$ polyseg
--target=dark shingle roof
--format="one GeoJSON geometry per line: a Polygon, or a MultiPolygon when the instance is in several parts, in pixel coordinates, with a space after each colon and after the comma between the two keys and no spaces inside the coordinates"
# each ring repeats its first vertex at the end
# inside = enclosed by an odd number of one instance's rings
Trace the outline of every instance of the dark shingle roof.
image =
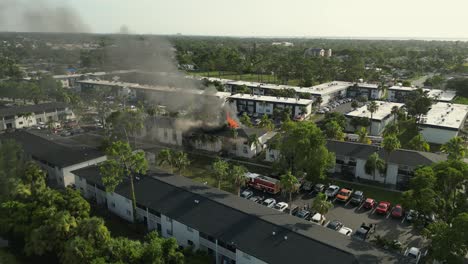
{"type": "Polygon", "coordinates": [[[37,159],[46,161],[54,165],[62,168],[100,157],[105,155],[103,153],[94,149],[80,145],[66,145],[60,144],[56,141],[42,137],[26,131],[18,131],[11,133],[6,133],[0,136],[0,139],[12,139],[18,142],[23,148],[26,153],[37,159]]]}
{"type": "Polygon", "coordinates": [[[63,109],[67,107],[67,104],[58,102],[51,102],[53,103],[48,103],[33,105],[28,105],[12,107],[4,108],[0,109],[0,117],[11,116],[24,113],[50,112],[54,111],[57,109],[63,109]]]}
{"type": "MultiPolygon", "coordinates": [[[[387,155],[384,149],[377,146],[351,142],[328,140],[327,145],[328,150],[335,153],[336,155],[352,157],[363,159],[367,159],[372,153],[377,152],[381,158],[386,159],[387,155]]],[[[446,159],[446,155],[439,154],[427,152],[422,152],[410,150],[399,149],[391,153],[389,158],[389,162],[397,164],[412,166],[426,165],[430,165],[433,163],[442,161],[446,159]]]]}
{"type": "MultiPolygon", "coordinates": [[[[185,177],[159,172],[143,178],[135,183],[135,191],[138,203],[172,218],[199,231],[228,243],[233,244],[240,250],[268,263],[347,263],[402,263],[401,259],[394,255],[378,250],[367,243],[353,240],[334,231],[327,229],[290,215],[273,210],[226,192],[197,183],[185,177]]],[[[73,171],[76,175],[86,178],[88,182],[100,184],[98,167],[94,167],[73,171]]],[[[116,192],[128,198],[131,197],[129,184],[121,184],[116,192]]]]}

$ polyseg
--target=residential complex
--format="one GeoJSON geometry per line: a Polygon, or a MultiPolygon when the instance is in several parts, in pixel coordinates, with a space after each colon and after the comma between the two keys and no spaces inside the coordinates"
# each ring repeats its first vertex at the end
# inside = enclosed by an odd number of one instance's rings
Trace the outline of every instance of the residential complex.
{"type": "Polygon", "coordinates": [[[395,117],[391,112],[394,107],[398,109],[402,107],[405,104],[380,101],[375,101],[378,107],[377,111],[371,114],[371,113],[368,109],[368,105],[365,105],[344,115],[347,119],[347,124],[346,131],[354,131],[359,128],[353,126],[351,120],[354,118],[368,118],[371,123],[369,131],[369,135],[373,136],[377,136],[381,135],[384,130],[386,125],[394,121],[395,117]]]}
{"type": "Polygon", "coordinates": [[[74,114],[70,108],[64,103],[47,103],[31,105],[16,106],[0,108],[0,131],[8,129],[18,129],[32,127],[41,124],[45,124],[52,121],[67,120],[74,118],[74,114]]]}
{"type": "MultiPolygon", "coordinates": [[[[397,86],[393,86],[388,88],[388,92],[387,97],[388,100],[394,102],[404,102],[406,97],[411,93],[417,90],[419,88],[413,87],[397,86]]],[[[428,94],[428,96],[436,101],[443,102],[450,102],[456,97],[456,92],[451,90],[428,89],[423,89],[424,92],[428,94]]]]}
{"type": "Polygon", "coordinates": [[[464,127],[466,119],[468,115],[468,106],[466,105],[439,102],[432,105],[427,114],[420,119],[419,126],[422,130],[420,132],[426,140],[431,143],[443,144],[449,141],[450,139],[459,135],[459,131],[464,127]]]}

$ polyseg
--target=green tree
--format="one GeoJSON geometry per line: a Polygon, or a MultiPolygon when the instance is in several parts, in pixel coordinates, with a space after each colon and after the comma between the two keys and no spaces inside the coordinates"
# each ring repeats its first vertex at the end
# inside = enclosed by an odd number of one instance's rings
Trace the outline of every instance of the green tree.
{"type": "Polygon", "coordinates": [[[376,171],[378,171],[380,175],[384,173],[386,168],[386,165],[384,160],[380,158],[380,157],[377,152],[374,152],[374,153],[370,155],[366,161],[364,168],[366,173],[373,176],[373,180],[375,181],[375,177],[376,171]]]}
{"type": "Polygon", "coordinates": [[[333,153],[329,152],[325,145],[326,145],[326,139],[323,133],[314,123],[308,122],[294,122],[284,128],[286,129],[280,136],[279,143],[280,159],[276,162],[275,167],[283,172],[289,171],[293,174],[301,172],[307,172],[307,179],[314,182],[325,178],[327,169],[333,168],[335,161],[335,157],[333,153]]]}
{"type": "Polygon", "coordinates": [[[240,122],[244,125],[248,127],[252,127],[253,125],[250,118],[245,111],[242,116],[240,118],[240,122]]]}
{"type": "Polygon", "coordinates": [[[214,174],[213,175],[215,178],[217,182],[218,189],[221,189],[221,185],[222,181],[228,177],[229,171],[229,164],[225,161],[219,158],[217,158],[215,162],[212,165],[214,174]]]}
{"type": "Polygon", "coordinates": [[[121,141],[117,141],[112,143],[110,147],[106,151],[108,159],[100,165],[99,169],[102,176],[102,180],[107,192],[114,192],[115,188],[126,178],[130,180],[131,191],[133,207],[133,215],[135,218],[136,202],[136,197],[134,187],[134,178],[139,174],[145,174],[148,169],[148,164],[143,151],[132,151],[132,150],[129,144],[121,141]]]}
{"type": "Polygon", "coordinates": [[[335,121],[342,129],[343,131],[346,127],[347,123],[346,117],[341,113],[337,112],[328,112],[330,113],[326,113],[323,121],[325,124],[325,125],[330,122],[335,121]]]}
{"type": "Polygon", "coordinates": [[[370,129],[369,129],[371,136],[372,134],[372,123],[373,115],[377,110],[378,112],[379,107],[377,103],[375,101],[371,101],[367,106],[367,109],[370,113],[370,129]]]}
{"type": "Polygon", "coordinates": [[[274,129],[274,125],[273,123],[268,116],[269,115],[264,114],[261,119],[259,125],[259,127],[267,129],[269,131],[270,131],[274,129]]]}
{"type": "Polygon", "coordinates": [[[413,150],[429,152],[430,150],[430,146],[425,140],[421,134],[419,134],[412,138],[408,144],[408,148],[413,150]]]}
{"type": "Polygon", "coordinates": [[[241,187],[245,186],[247,179],[246,172],[247,174],[247,169],[243,166],[238,165],[234,165],[229,169],[228,170],[228,174],[227,176],[230,181],[235,187],[237,195],[239,196],[240,194],[241,187]]]}
{"type": "Polygon", "coordinates": [[[362,127],[357,131],[357,135],[359,136],[358,142],[360,143],[367,144],[371,144],[371,140],[369,139],[366,127],[362,127]]]}
{"type": "Polygon", "coordinates": [[[172,154],[171,157],[173,161],[174,166],[177,170],[178,173],[181,173],[186,167],[190,165],[191,162],[190,161],[188,157],[187,153],[186,153],[182,151],[177,151],[172,154]]]}
{"type": "MultiPolygon", "coordinates": [[[[280,177],[280,183],[281,189],[287,196],[288,194],[288,202],[290,209],[292,205],[292,203],[291,205],[292,199],[292,194],[298,191],[299,187],[299,182],[297,178],[288,171],[288,172],[280,177]]],[[[291,210],[289,210],[289,211],[291,215],[291,210]]]]}
{"type": "Polygon", "coordinates": [[[351,107],[354,109],[352,110],[356,110],[359,106],[358,102],[354,100],[353,100],[351,104],[351,107]]]}
{"type": "Polygon", "coordinates": [[[324,216],[333,206],[333,204],[329,201],[327,200],[327,196],[323,193],[318,193],[314,200],[313,201],[311,206],[313,210],[320,214],[321,216],[320,222],[322,222],[324,218],[324,216]]]}
{"type": "Polygon", "coordinates": [[[22,174],[22,171],[25,165],[25,159],[22,148],[13,140],[2,140],[0,143],[0,202],[8,197],[11,193],[13,188],[22,174]]]}
{"type": "Polygon", "coordinates": [[[163,149],[159,152],[157,157],[158,163],[159,166],[166,165],[167,165],[171,168],[171,172],[173,172],[173,166],[174,168],[173,160],[173,156],[172,158],[173,153],[170,149],[166,148],[164,149],[163,149]]]}
{"type": "Polygon", "coordinates": [[[325,127],[325,131],[324,131],[327,137],[331,139],[342,141],[344,140],[345,135],[341,126],[335,121],[331,121],[331,122],[326,123],[325,127]]]}
{"type": "Polygon", "coordinates": [[[451,138],[448,142],[443,145],[442,144],[441,150],[446,153],[448,154],[448,158],[450,159],[457,160],[464,158],[466,154],[466,147],[462,138],[458,137],[453,137],[455,138],[451,138]]]}
{"type": "MultiPolygon", "coordinates": [[[[400,148],[401,148],[400,142],[396,136],[392,135],[390,136],[388,136],[384,137],[382,144],[382,148],[385,150],[386,154],[385,163],[387,167],[387,171],[386,174],[388,174],[389,164],[389,159],[392,152],[400,148]]],[[[384,179],[384,183],[386,183],[386,176],[384,179]]]]}
{"type": "Polygon", "coordinates": [[[417,90],[410,93],[405,99],[405,104],[409,115],[415,118],[416,123],[419,123],[420,119],[422,115],[426,115],[432,105],[433,102],[431,98],[421,89],[417,89],[417,90]]]}

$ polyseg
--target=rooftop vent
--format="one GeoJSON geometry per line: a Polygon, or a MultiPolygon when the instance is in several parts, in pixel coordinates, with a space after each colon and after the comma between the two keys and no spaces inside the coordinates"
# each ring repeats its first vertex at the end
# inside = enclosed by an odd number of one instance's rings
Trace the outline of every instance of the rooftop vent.
{"type": "Polygon", "coordinates": [[[286,236],[284,236],[284,240],[287,240],[289,238],[286,236]]]}
{"type": "Polygon", "coordinates": [[[199,200],[195,200],[193,201],[197,204],[199,204],[199,200]]]}
{"type": "Polygon", "coordinates": [[[272,235],[275,236],[276,234],[275,230],[274,232],[273,230],[272,235]]]}

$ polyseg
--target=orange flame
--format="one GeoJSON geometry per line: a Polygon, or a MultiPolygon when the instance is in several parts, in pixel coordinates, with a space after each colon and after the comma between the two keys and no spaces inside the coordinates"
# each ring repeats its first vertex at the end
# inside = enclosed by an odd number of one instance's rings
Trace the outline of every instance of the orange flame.
{"type": "Polygon", "coordinates": [[[239,128],[239,124],[233,119],[230,116],[228,112],[226,112],[226,118],[229,128],[235,128],[233,129],[239,128]]]}

